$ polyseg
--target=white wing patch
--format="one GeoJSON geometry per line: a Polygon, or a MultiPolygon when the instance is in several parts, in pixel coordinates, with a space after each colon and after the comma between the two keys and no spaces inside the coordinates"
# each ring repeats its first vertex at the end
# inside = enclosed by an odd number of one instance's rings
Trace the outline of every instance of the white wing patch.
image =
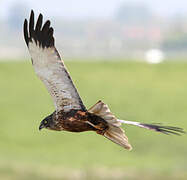
{"type": "Polygon", "coordinates": [[[74,86],[70,77],[67,71],[56,50],[54,47],[44,48],[40,47],[39,45],[35,43],[34,39],[32,39],[32,40],[28,45],[29,51],[31,55],[33,66],[36,73],[46,86],[49,92],[52,97],[57,111],[64,110],[64,111],[68,111],[71,109],[82,109],[82,102],[77,91],[74,86]]]}

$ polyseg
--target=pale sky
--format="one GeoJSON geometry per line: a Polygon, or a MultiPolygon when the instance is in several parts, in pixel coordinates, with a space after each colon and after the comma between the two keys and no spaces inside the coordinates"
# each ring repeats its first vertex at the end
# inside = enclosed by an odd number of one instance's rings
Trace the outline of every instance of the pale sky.
{"type": "Polygon", "coordinates": [[[187,0],[18,0],[0,0],[0,17],[6,17],[11,7],[12,6],[16,3],[20,3],[25,4],[30,8],[35,10],[35,12],[40,12],[46,14],[50,16],[59,16],[71,18],[79,18],[110,17],[114,14],[115,10],[119,7],[121,3],[130,2],[134,2],[143,3],[162,16],[174,15],[182,13],[187,15],[187,0]]]}

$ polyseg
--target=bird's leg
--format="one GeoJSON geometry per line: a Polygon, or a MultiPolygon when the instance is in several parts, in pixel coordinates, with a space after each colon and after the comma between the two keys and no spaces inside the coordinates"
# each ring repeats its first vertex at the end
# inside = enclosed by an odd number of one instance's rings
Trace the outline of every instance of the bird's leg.
{"type": "Polygon", "coordinates": [[[94,125],[94,124],[88,121],[85,122],[87,123],[95,128],[99,130],[103,130],[103,128],[98,125],[94,125]]]}
{"type": "Polygon", "coordinates": [[[104,135],[104,134],[106,131],[106,129],[102,130],[97,130],[96,133],[100,135],[104,135]]]}
{"type": "Polygon", "coordinates": [[[102,127],[104,126],[100,123],[96,125],[95,125],[92,123],[88,121],[86,121],[87,123],[96,129],[96,133],[100,135],[104,135],[104,134],[108,128],[104,127],[102,127]]]}

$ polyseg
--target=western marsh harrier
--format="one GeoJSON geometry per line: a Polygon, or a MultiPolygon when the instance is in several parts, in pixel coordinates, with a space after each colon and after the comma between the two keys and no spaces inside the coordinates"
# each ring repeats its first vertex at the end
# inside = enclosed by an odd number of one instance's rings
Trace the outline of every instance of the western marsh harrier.
{"type": "Polygon", "coordinates": [[[129,150],[132,148],[128,141],[128,139],[121,127],[121,123],[133,125],[152,130],[166,134],[174,134],[179,135],[180,133],[184,133],[183,129],[176,127],[166,126],[162,126],[158,124],[147,124],[136,122],[121,120],[117,119],[111,112],[107,105],[101,101],[99,101],[93,106],[87,110],[82,101],[65,66],[63,61],[62,61],[58,52],[55,47],[55,45],[53,33],[53,29],[49,20],[43,24],[43,18],[42,14],[40,14],[37,21],[35,26],[34,16],[34,12],[31,11],[29,22],[25,18],[24,25],[24,37],[30,53],[32,61],[32,64],[37,75],[43,82],[48,90],[54,102],[55,107],[55,111],[44,119],[41,122],[39,129],[46,128],[51,130],[62,131],[78,132],[89,131],[94,131],[99,134],[107,138],[117,144],[129,150]]]}

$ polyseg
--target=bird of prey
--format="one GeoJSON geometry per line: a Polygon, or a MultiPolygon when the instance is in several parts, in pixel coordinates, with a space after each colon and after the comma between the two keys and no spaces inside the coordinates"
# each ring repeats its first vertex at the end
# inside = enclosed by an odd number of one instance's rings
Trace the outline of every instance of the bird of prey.
{"type": "Polygon", "coordinates": [[[41,121],[39,129],[45,128],[50,130],[61,131],[79,132],[88,131],[94,131],[98,134],[103,136],[126,149],[130,150],[132,148],[124,131],[121,127],[121,123],[133,125],[152,130],[166,134],[174,134],[179,135],[184,132],[182,128],[167,126],[163,126],[159,124],[148,124],[130,121],[122,120],[117,119],[111,112],[109,108],[106,104],[100,101],[87,110],[82,101],[64,64],[64,63],[55,47],[55,43],[53,33],[53,29],[49,20],[47,20],[43,25],[43,17],[40,13],[35,26],[34,15],[33,9],[30,15],[29,23],[25,18],[23,30],[24,30],[24,38],[26,42],[29,52],[31,56],[32,64],[37,75],[45,85],[52,98],[54,102],[55,107],[55,111],[41,121]]]}

